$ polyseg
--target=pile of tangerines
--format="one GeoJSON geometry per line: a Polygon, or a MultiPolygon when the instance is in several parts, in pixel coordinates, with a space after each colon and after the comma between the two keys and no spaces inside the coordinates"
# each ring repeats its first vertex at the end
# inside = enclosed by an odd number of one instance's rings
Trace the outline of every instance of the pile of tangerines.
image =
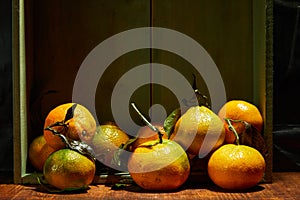
{"type": "Polygon", "coordinates": [[[164,124],[154,123],[149,123],[145,117],[140,113],[134,104],[132,105],[144,121],[146,126],[140,128],[135,138],[126,133],[113,122],[97,125],[95,119],[88,109],[78,103],[68,103],[59,105],[50,111],[45,120],[43,133],[32,141],[29,148],[29,159],[35,168],[43,172],[42,182],[61,190],[69,190],[86,189],[93,181],[96,171],[96,160],[109,167],[125,165],[134,182],[142,188],[149,190],[175,190],[184,184],[188,179],[193,168],[197,168],[197,162],[193,162],[194,158],[207,161],[204,168],[212,182],[222,188],[232,190],[242,190],[250,188],[256,185],[262,180],[266,166],[264,158],[264,151],[258,148],[262,144],[256,145],[257,138],[262,138],[263,118],[258,108],[251,103],[241,100],[234,100],[226,102],[218,113],[214,113],[208,106],[191,106],[184,113],[180,113],[178,109],[171,113],[166,119],[164,124]],[[120,150],[130,152],[130,156],[120,159],[120,150]]]}

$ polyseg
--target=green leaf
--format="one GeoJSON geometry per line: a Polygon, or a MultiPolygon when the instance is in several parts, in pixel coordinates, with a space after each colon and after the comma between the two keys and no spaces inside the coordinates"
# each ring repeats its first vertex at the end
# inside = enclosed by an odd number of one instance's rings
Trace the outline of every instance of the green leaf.
{"type": "Polygon", "coordinates": [[[118,147],[124,150],[130,151],[131,149],[132,144],[139,138],[137,137],[129,139],[126,143],[121,145],[122,146],[118,147]]]}
{"type": "Polygon", "coordinates": [[[121,190],[130,185],[128,184],[121,183],[117,183],[115,184],[110,188],[113,190],[121,190]]]}
{"type": "Polygon", "coordinates": [[[124,153],[127,151],[131,151],[132,145],[138,138],[139,137],[134,137],[136,138],[129,139],[125,144],[121,144],[118,149],[114,152],[114,155],[112,160],[113,164],[117,165],[118,166],[127,166],[127,160],[121,159],[122,158],[127,155],[124,153]]]}
{"type": "Polygon", "coordinates": [[[181,115],[181,111],[180,108],[175,109],[165,120],[164,123],[164,129],[168,136],[169,139],[171,135],[174,127],[177,121],[181,115]]]}

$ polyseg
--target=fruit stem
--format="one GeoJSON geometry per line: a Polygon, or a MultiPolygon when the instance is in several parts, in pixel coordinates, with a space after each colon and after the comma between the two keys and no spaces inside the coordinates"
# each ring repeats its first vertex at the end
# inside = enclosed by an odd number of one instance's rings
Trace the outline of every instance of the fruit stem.
{"type": "Polygon", "coordinates": [[[96,159],[94,155],[93,149],[88,145],[84,142],[77,141],[66,137],[66,136],[61,133],[64,131],[58,131],[54,129],[51,128],[53,127],[62,126],[64,130],[68,128],[68,124],[67,124],[64,122],[57,122],[55,123],[50,125],[43,130],[46,130],[51,131],[54,135],[59,136],[62,141],[65,145],[65,147],[76,151],[82,154],[83,155],[87,155],[91,160],[95,161],[96,159]]]}
{"type": "Polygon", "coordinates": [[[233,126],[231,122],[232,121],[234,120],[228,118],[224,118],[224,119],[227,123],[229,127],[230,130],[233,131],[234,135],[235,133],[236,140],[236,144],[239,145],[240,144],[239,140],[239,136],[237,132],[233,126]]]}
{"type": "Polygon", "coordinates": [[[208,99],[206,95],[204,95],[197,89],[194,90],[194,91],[197,97],[199,103],[200,99],[200,96],[204,101],[204,106],[210,109],[211,109],[211,107],[209,103],[208,104],[208,99]]]}
{"type": "Polygon", "coordinates": [[[150,123],[138,109],[135,104],[136,103],[131,103],[131,105],[134,109],[139,115],[149,128],[155,132],[157,132],[159,137],[159,143],[162,143],[163,142],[162,138],[163,134],[159,131],[159,129],[150,123]]]}
{"type": "Polygon", "coordinates": [[[210,109],[211,109],[211,107],[208,101],[208,99],[206,95],[204,95],[198,90],[197,85],[197,79],[195,74],[193,72],[192,76],[193,74],[193,84],[192,88],[193,88],[196,95],[197,100],[200,105],[200,99],[201,97],[203,101],[204,99],[204,106],[210,109]]]}
{"type": "Polygon", "coordinates": [[[63,121],[60,121],[56,122],[50,125],[43,130],[46,130],[51,131],[54,135],[59,134],[64,131],[68,128],[68,124],[63,121]],[[53,127],[62,127],[64,128],[60,131],[58,131],[52,128],[53,127]]]}

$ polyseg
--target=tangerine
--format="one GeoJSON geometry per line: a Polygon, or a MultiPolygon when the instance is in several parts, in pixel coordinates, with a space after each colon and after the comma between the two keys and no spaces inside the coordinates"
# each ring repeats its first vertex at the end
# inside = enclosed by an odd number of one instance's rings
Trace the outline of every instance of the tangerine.
{"type": "Polygon", "coordinates": [[[136,184],[145,189],[150,190],[173,190],[179,188],[187,179],[189,175],[190,171],[190,165],[188,157],[186,153],[182,147],[177,143],[173,141],[165,139],[164,138],[160,144],[158,140],[154,140],[143,143],[138,146],[131,155],[128,161],[128,170],[132,178],[136,184]]]}
{"type": "Polygon", "coordinates": [[[175,125],[173,136],[173,140],[177,142],[182,145],[184,149],[187,149],[187,152],[193,155],[199,155],[200,157],[204,156],[208,154],[222,145],[224,141],[225,135],[223,124],[222,120],[212,111],[208,108],[204,106],[195,106],[188,109],[178,120],[175,125]]]}
{"type": "Polygon", "coordinates": [[[243,145],[225,144],[215,151],[211,156],[208,162],[208,174],[212,181],[221,188],[233,190],[241,190],[250,188],[258,184],[262,179],[265,169],[266,164],[264,159],[262,155],[255,149],[251,147],[243,145]]]}
{"type": "Polygon", "coordinates": [[[219,117],[223,120],[224,124],[225,132],[225,142],[228,143],[233,143],[237,140],[232,130],[230,130],[228,123],[223,119],[227,118],[233,120],[232,125],[235,129],[239,135],[245,132],[246,126],[243,122],[244,121],[248,123],[252,126],[259,132],[261,132],[263,127],[263,118],[260,112],[256,106],[246,101],[242,100],[233,100],[226,102],[219,111],[218,113],[219,117]],[[238,121],[233,121],[236,120],[238,121]]]}
{"type": "Polygon", "coordinates": [[[92,182],[94,178],[96,168],[94,161],[76,151],[69,149],[60,149],[49,156],[46,161],[44,165],[43,172],[45,179],[49,184],[57,188],[62,190],[69,189],[83,189],[88,187],[92,182]]]}
{"type": "Polygon", "coordinates": [[[114,163],[112,162],[116,151],[121,147],[121,145],[126,143],[130,139],[128,135],[116,125],[106,124],[108,125],[103,125],[97,126],[96,133],[93,138],[91,144],[92,142],[92,148],[93,148],[97,159],[101,162],[107,166],[112,167],[114,163]]]}
{"type": "Polygon", "coordinates": [[[79,141],[80,140],[89,143],[92,139],[95,133],[96,129],[96,123],[95,119],[88,109],[83,106],[79,104],[71,103],[66,103],[58,106],[51,110],[47,116],[45,120],[44,127],[44,135],[45,139],[50,146],[55,149],[60,149],[65,147],[65,143],[61,139],[61,138],[53,133],[57,132],[64,135],[68,138],[79,141]]]}
{"type": "Polygon", "coordinates": [[[34,168],[42,172],[44,164],[49,155],[55,151],[55,149],[50,146],[49,145],[46,141],[43,135],[41,135],[37,137],[30,143],[28,154],[30,162],[34,168]]]}

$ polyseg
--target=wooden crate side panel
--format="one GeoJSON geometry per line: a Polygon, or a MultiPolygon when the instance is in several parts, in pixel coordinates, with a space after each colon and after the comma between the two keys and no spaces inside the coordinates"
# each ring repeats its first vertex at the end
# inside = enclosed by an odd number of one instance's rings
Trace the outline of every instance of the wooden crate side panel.
{"type": "MultiPolygon", "coordinates": [[[[249,101],[253,101],[253,58],[252,51],[253,47],[252,34],[252,1],[250,0],[237,2],[233,0],[227,1],[216,0],[208,1],[190,1],[169,0],[165,1],[153,1],[153,26],[169,28],[185,34],[198,42],[210,55],[220,71],[225,87],[227,99],[237,99],[242,98],[249,101]]],[[[189,73],[193,72],[187,62],[182,62],[178,64],[178,59],[163,52],[157,52],[153,54],[153,61],[166,63],[174,68],[184,75],[192,83],[194,78],[189,73]]],[[[209,97],[205,84],[200,76],[198,86],[209,97]]]]}
{"type": "Polygon", "coordinates": [[[272,34],[273,20],[273,1],[269,0],[262,1],[258,0],[253,0],[253,67],[255,76],[253,78],[253,100],[257,105],[262,112],[264,120],[264,128],[263,135],[266,143],[267,153],[265,157],[267,166],[265,174],[264,181],[268,182],[272,182],[272,172],[273,152],[272,154],[273,146],[273,140],[272,136],[273,126],[273,101],[272,103],[273,95],[273,49],[272,44],[273,38],[272,34]]]}
{"type": "Polygon", "coordinates": [[[26,168],[27,152],[27,121],[26,92],[26,68],[25,64],[26,60],[25,55],[25,37],[24,30],[25,32],[24,9],[24,5],[22,1],[14,0],[13,3],[13,50],[13,82],[14,108],[13,106],[14,122],[13,132],[14,138],[14,183],[21,183],[21,178],[25,173],[26,168]]]}

